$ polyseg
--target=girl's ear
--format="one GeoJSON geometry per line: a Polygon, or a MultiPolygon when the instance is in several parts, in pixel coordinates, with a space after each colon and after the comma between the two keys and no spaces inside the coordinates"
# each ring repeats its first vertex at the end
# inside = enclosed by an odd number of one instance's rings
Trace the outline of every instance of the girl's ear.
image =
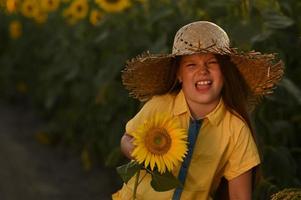
{"type": "Polygon", "coordinates": [[[177,80],[180,82],[178,83],[182,83],[182,79],[178,71],[177,76],[177,80]]]}
{"type": "Polygon", "coordinates": [[[179,83],[182,83],[182,80],[180,76],[178,76],[178,79],[179,83]]]}

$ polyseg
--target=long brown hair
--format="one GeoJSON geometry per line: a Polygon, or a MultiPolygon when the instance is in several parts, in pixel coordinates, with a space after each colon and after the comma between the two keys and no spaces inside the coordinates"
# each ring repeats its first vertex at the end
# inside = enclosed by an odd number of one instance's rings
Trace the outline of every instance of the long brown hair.
{"type": "Polygon", "coordinates": [[[223,55],[215,55],[220,65],[220,69],[223,75],[224,81],[223,88],[221,94],[225,105],[228,110],[233,114],[242,119],[248,126],[254,135],[254,130],[253,130],[247,108],[248,98],[251,94],[251,91],[245,80],[235,65],[231,60],[229,56],[223,55]]]}
{"type": "MultiPolygon", "coordinates": [[[[251,93],[250,87],[248,85],[238,69],[235,65],[231,60],[230,56],[224,55],[215,55],[220,65],[220,69],[223,75],[224,81],[222,92],[222,96],[224,103],[226,107],[230,112],[238,117],[244,121],[248,126],[251,132],[258,150],[259,148],[258,142],[255,131],[252,126],[250,118],[248,111],[248,98],[250,97],[251,93]]],[[[253,189],[259,181],[261,177],[259,166],[252,169],[252,181],[253,189]]],[[[221,190],[226,190],[223,189],[225,182],[222,182],[220,186],[221,190]]]]}

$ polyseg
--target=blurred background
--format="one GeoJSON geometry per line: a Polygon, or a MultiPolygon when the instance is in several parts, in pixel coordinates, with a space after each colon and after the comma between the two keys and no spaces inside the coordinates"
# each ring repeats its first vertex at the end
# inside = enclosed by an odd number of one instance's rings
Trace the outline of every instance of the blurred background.
{"type": "MultiPolygon", "coordinates": [[[[115,167],[128,161],[120,154],[119,144],[126,122],[139,110],[140,104],[137,100],[130,98],[127,91],[123,88],[120,76],[127,60],[147,50],[153,53],[170,53],[174,35],[181,26],[196,20],[209,20],[224,28],[232,40],[232,45],[244,51],[255,50],[267,53],[277,52],[279,57],[286,63],[285,75],[273,95],[263,99],[261,104],[254,112],[253,119],[263,156],[263,179],[257,187],[253,199],[270,199],[272,195],[285,188],[301,188],[301,182],[301,33],[301,0],[158,0],[154,1],[148,0],[0,0],[0,200],[29,199],[110,199],[110,194],[120,188],[122,183],[115,171],[115,167]]],[[[294,194],[292,189],[287,191],[287,196],[294,194]]],[[[285,197],[278,195],[277,200],[285,197]]]]}

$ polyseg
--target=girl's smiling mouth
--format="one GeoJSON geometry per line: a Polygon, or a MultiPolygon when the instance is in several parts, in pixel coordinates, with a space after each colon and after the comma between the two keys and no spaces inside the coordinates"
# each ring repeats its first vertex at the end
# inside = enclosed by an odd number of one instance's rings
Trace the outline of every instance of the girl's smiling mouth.
{"type": "Polygon", "coordinates": [[[210,80],[199,80],[201,81],[197,81],[195,84],[196,89],[200,91],[208,90],[212,84],[212,81],[210,80]]]}

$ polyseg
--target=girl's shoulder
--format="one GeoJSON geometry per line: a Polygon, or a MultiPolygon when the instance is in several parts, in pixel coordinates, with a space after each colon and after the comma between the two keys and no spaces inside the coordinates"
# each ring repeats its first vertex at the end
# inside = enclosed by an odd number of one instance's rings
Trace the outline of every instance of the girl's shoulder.
{"type": "Polygon", "coordinates": [[[157,114],[164,113],[172,113],[174,99],[175,99],[174,95],[170,94],[165,94],[163,95],[158,95],[154,96],[144,104],[138,113],[127,123],[126,128],[127,133],[131,133],[133,131],[141,124],[146,120],[157,114]]]}
{"type": "Polygon", "coordinates": [[[235,112],[231,112],[228,110],[227,110],[225,119],[227,119],[226,123],[227,123],[232,136],[239,133],[243,129],[249,129],[247,124],[239,114],[235,112]]]}
{"type": "Polygon", "coordinates": [[[175,94],[168,93],[166,94],[160,95],[156,95],[152,97],[152,98],[145,103],[145,106],[153,107],[157,109],[168,108],[174,104],[175,99],[177,95],[175,94]]]}

